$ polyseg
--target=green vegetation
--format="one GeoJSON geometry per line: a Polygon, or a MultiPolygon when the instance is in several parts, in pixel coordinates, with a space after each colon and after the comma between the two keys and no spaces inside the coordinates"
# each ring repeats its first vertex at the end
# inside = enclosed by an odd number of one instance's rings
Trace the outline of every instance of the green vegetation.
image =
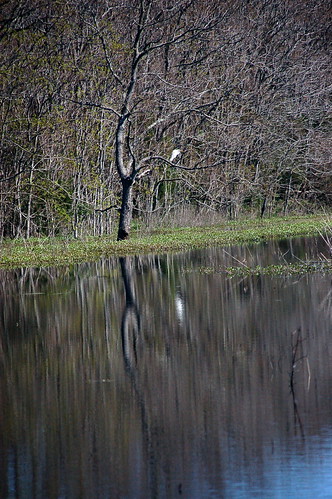
{"type": "Polygon", "coordinates": [[[314,272],[322,272],[324,273],[332,271],[332,261],[323,261],[316,262],[304,262],[295,264],[281,265],[274,265],[268,266],[263,269],[254,268],[252,274],[257,275],[261,274],[277,276],[280,275],[301,275],[314,272]]]}
{"type": "Polygon", "coordinates": [[[220,273],[228,275],[230,277],[243,277],[264,275],[275,276],[285,276],[302,275],[314,272],[327,273],[332,272],[332,260],[322,260],[320,261],[307,261],[296,263],[283,264],[269,265],[265,267],[259,266],[252,268],[248,266],[221,267],[217,269],[210,267],[200,268],[200,272],[205,274],[220,273]]]}
{"type": "MultiPolygon", "coordinates": [[[[65,265],[90,261],[94,261],[102,257],[133,255],[153,253],[176,252],[215,246],[224,246],[248,243],[257,243],[274,238],[284,238],[317,235],[328,228],[327,215],[321,215],[305,216],[275,217],[268,219],[249,219],[234,221],[230,221],[207,227],[186,227],[173,229],[163,228],[145,235],[133,234],[131,240],[119,242],[114,240],[114,235],[101,237],[90,237],[80,240],[61,238],[31,238],[27,240],[5,240],[0,247],[0,267],[7,269],[20,267],[65,265]]],[[[232,275],[241,272],[253,272],[249,269],[245,268],[236,270],[229,269],[226,271],[232,275]]],[[[252,271],[257,273],[258,269],[252,271]]]]}

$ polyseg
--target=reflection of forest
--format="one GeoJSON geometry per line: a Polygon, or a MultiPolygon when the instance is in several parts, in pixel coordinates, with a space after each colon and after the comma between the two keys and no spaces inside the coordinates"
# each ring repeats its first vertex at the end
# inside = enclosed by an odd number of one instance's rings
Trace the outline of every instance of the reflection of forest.
{"type": "MultiPolygon", "coordinates": [[[[148,488],[153,495],[172,496],[180,491],[188,497],[192,486],[203,496],[206,484],[222,491],[226,469],[239,473],[254,460],[257,473],[265,467],[264,457],[288,445],[289,439],[299,433],[289,386],[292,352],[292,332],[300,327],[304,340],[301,347],[306,360],[298,362],[294,375],[297,406],[304,428],[304,439],[329,424],[332,405],[329,390],[332,380],[330,332],[330,278],[314,275],[300,278],[265,278],[227,279],[220,273],[205,274],[193,271],[197,266],[231,264],[231,257],[215,250],[186,255],[125,259],[121,267],[116,259],[75,268],[2,272],[0,293],[2,305],[0,315],[1,336],[0,421],[0,496],[33,497],[124,497],[141,497],[148,488]],[[197,482],[197,473],[205,478],[197,482]]],[[[229,250],[238,260],[261,259],[265,253],[240,248],[229,250]]],[[[280,253],[280,245],[275,243],[268,255],[280,253]]]]}

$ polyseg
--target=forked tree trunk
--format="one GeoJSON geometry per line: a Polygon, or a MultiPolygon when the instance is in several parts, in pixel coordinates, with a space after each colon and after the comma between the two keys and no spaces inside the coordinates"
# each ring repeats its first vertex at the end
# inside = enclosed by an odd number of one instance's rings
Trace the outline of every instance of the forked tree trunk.
{"type": "Polygon", "coordinates": [[[119,241],[127,239],[129,236],[132,217],[133,207],[133,202],[132,195],[133,183],[132,179],[122,179],[122,196],[120,212],[120,218],[119,223],[117,240],[119,241]]]}

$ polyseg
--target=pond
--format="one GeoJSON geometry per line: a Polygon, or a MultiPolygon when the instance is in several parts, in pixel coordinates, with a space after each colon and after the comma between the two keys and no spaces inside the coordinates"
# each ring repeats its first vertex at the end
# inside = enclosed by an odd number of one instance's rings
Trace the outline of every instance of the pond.
{"type": "Polygon", "coordinates": [[[332,497],[332,296],[331,275],[228,277],[220,271],[203,272],[207,268],[235,265],[264,265],[307,258],[318,258],[323,250],[318,240],[298,239],[247,247],[215,248],[183,254],[103,260],[73,267],[1,271],[0,350],[0,498],[203,498],[332,497]]]}

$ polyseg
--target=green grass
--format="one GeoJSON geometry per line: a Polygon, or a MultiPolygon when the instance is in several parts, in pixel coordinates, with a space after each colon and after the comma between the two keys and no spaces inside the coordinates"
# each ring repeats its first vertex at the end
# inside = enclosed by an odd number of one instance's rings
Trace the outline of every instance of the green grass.
{"type": "Polygon", "coordinates": [[[254,219],[234,221],[225,221],[224,223],[207,227],[187,227],[175,229],[160,228],[149,235],[139,236],[134,234],[130,240],[119,242],[115,241],[115,236],[89,237],[83,240],[76,240],[68,238],[32,238],[28,240],[6,240],[0,246],[0,268],[9,269],[20,267],[67,265],[97,260],[101,257],[120,256],[154,253],[178,252],[214,246],[224,246],[248,243],[256,243],[275,238],[285,238],[314,235],[326,230],[331,224],[326,215],[275,217],[267,219],[254,219]]]}
{"type": "Polygon", "coordinates": [[[275,277],[280,276],[298,276],[310,273],[318,272],[323,274],[332,272],[332,260],[323,260],[314,262],[306,261],[295,263],[279,264],[269,265],[264,267],[260,266],[253,267],[245,266],[223,267],[216,268],[210,267],[201,267],[198,272],[205,274],[224,274],[230,277],[242,277],[266,275],[275,277]]]}

